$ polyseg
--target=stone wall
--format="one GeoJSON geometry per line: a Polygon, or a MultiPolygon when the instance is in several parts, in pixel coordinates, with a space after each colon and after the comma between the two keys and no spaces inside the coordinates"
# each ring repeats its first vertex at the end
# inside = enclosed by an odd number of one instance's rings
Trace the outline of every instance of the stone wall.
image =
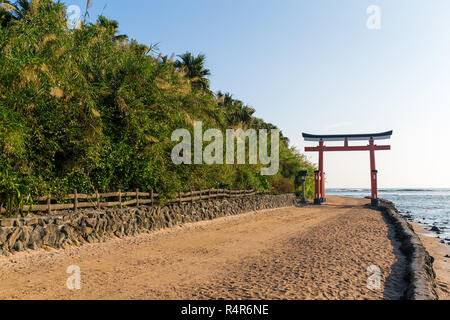
{"type": "Polygon", "coordinates": [[[405,294],[406,300],[437,300],[438,298],[436,291],[436,276],[433,267],[433,259],[426,250],[413,228],[398,212],[394,204],[390,201],[382,200],[380,203],[380,208],[384,213],[386,217],[393,225],[395,229],[397,238],[400,240],[401,244],[400,250],[406,255],[408,262],[406,273],[407,281],[408,285],[405,294]]]}
{"type": "Polygon", "coordinates": [[[0,254],[6,255],[28,249],[49,248],[65,248],[73,245],[77,246],[87,243],[103,242],[116,237],[120,238],[149,232],[163,228],[168,228],[185,223],[214,219],[218,217],[234,215],[247,212],[265,209],[293,206],[295,202],[295,195],[259,195],[242,198],[217,200],[191,203],[173,204],[162,206],[121,209],[98,210],[82,211],[77,213],[71,212],[59,215],[21,218],[17,219],[0,219],[0,254]]]}

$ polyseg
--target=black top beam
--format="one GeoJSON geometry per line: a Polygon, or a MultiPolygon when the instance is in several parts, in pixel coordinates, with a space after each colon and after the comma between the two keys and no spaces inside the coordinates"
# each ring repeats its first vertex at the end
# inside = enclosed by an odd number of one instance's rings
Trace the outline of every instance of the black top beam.
{"type": "Polygon", "coordinates": [[[303,138],[307,141],[343,141],[348,140],[346,141],[369,140],[383,140],[390,139],[394,131],[388,131],[386,132],[370,134],[350,134],[328,135],[316,135],[305,133],[303,133],[303,138]]]}

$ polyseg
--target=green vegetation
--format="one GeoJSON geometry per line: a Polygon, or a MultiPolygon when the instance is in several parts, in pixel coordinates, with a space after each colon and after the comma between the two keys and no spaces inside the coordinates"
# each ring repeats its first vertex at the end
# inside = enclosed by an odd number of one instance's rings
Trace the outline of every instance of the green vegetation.
{"type": "Polygon", "coordinates": [[[204,130],[211,128],[271,129],[276,127],[253,116],[255,110],[228,94],[211,92],[208,79],[210,71],[205,68],[205,56],[185,53],[176,59],[159,54],[154,46],[145,46],[118,34],[118,23],[100,16],[96,23],[84,23],[79,30],[68,31],[64,5],[48,0],[18,1],[14,3],[0,0],[0,205],[18,213],[22,204],[30,202],[29,195],[38,196],[52,193],[62,197],[76,188],[79,192],[90,193],[95,189],[102,191],[121,190],[153,190],[171,197],[182,190],[214,187],[251,188],[258,190],[293,191],[295,174],[301,169],[314,170],[304,157],[289,146],[288,138],[283,137],[280,149],[280,172],[275,176],[261,176],[259,165],[173,165],[170,155],[175,143],[170,140],[173,130],[180,128],[192,129],[195,120],[203,121],[204,130]]]}

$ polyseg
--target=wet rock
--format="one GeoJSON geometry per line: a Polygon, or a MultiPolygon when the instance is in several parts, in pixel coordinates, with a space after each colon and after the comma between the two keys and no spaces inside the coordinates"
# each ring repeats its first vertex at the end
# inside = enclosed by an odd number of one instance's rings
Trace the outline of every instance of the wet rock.
{"type": "Polygon", "coordinates": [[[42,241],[44,246],[50,246],[50,247],[55,244],[57,235],[58,228],[56,225],[52,224],[49,224],[43,228],[43,234],[42,241]]]}
{"type": "Polygon", "coordinates": [[[23,245],[27,246],[29,242],[31,237],[30,232],[31,234],[31,228],[26,226],[22,226],[24,227],[21,227],[21,234],[19,238],[19,239],[23,244],[23,245]]]}
{"type": "Polygon", "coordinates": [[[15,229],[9,237],[8,240],[8,244],[9,248],[14,248],[16,242],[21,234],[21,230],[18,228],[16,229],[15,229]]]}
{"type": "Polygon", "coordinates": [[[14,221],[14,225],[15,227],[19,227],[23,225],[24,224],[22,220],[18,219],[15,219],[14,221]]]}
{"type": "Polygon", "coordinates": [[[18,252],[19,252],[24,250],[24,246],[22,242],[20,240],[16,242],[13,249],[18,252]]]}
{"type": "Polygon", "coordinates": [[[438,226],[433,226],[431,229],[431,231],[436,232],[440,232],[441,231],[440,228],[436,227],[438,226]]]}
{"type": "Polygon", "coordinates": [[[0,246],[5,243],[8,236],[12,230],[13,229],[7,228],[0,228],[0,246]]]}
{"type": "Polygon", "coordinates": [[[31,233],[30,237],[30,241],[33,247],[41,247],[43,242],[44,231],[42,226],[39,225],[34,228],[34,229],[31,233]]]}
{"type": "Polygon", "coordinates": [[[81,230],[82,234],[86,236],[91,234],[93,231],[93,229],[89,227],[85,226],[83,226],[81,230]]]}
{"type": "Polygon", "coordinates": [[[30,219],[26,219],[24,222],[25,225],[30,226],[34,226],[38,224],[39,222],[38,218],[28,218],[30,219]]]}
{"type": "Polygon", "coordinates": [[[12,227],[14,224],[14,219],[4,219],[0,220],[0,227],[12,227]]]}

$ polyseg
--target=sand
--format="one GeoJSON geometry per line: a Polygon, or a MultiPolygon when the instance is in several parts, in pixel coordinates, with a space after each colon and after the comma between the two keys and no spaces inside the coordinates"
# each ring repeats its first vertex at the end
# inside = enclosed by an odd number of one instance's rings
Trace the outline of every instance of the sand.
{"type": "Polygon", "coordinates": [[[379,212],[364,206],[370,201],[333,197],[329,197],[329,202],[323,206],[293,207],[255,212],[187,225],[130,238],[120,239],[61,250],[23,252],[7,257],[0,257],[0,299],[232,299],[400,299],[405,286],[403,279],[406,260],[400,252],[392,231],[379,212]],[[81,273],[81,290],[70,290],[66,288],[67,268],[72,265],[80,266],[81,273]],[[380,287],[369,289],[366,283],[370,275],[366,270],[375,264],[380,270],[380,287]]]}
{"type": "Polygon", "coordinates": [[[440,239],[436,238],[436,233],[429,231],[430,228],[424,225],[417,223],[413,223],[414,230],[418,235],[425,247],[429,253],[434,259],[434,264],[433,264],[436,275],[437,292],[440,300],[450,300],[450,258],[445,258],[446,255],[450,256],[450,246],[445,244],[440,243],[440,239]]]}

